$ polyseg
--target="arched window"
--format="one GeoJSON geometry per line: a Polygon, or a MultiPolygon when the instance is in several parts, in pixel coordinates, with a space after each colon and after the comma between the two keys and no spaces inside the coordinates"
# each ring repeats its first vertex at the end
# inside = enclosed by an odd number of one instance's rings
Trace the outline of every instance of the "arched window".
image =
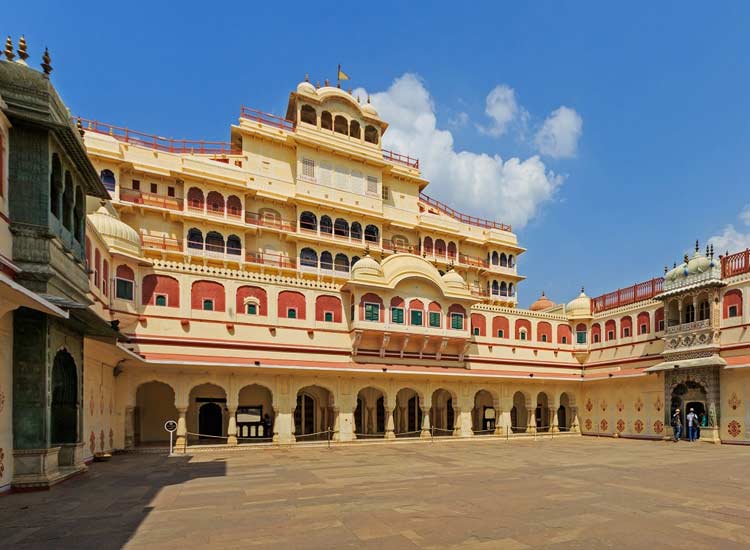
{"type": "Polygon", "coordinates": [[[204,206],[204,195],[201,189],[196,187],[191,187],[188,191],[187,195],[188,207],[195,210],[203,210],[204,206]]]}
{"type": "Polygon", "coordinates": [[[446,246],[445,242],[441,239],[437,239],[435,242],[435,254],[441,256],[445,256],[446,252],[446,246]]]}
{"type": "Polygon", "coordinates": [[[357,256],[353,256],[351,260],[351,267],[353,267],[360,258],[357,256]]]}
{"type": "Polygon", "coordinates": [[[349,224],[345,219],[341,218],[336,218],[334,225],[334,234],[338,236],[349,237],[349,224]]]}
{"type": "Polygon", "coordinates": [[[205,250],[212,252],[216,252],[223,253],[225,250],[225,242],[222,234],[218,232],[214,231],[210,231],[206,234],[205,245],[205,250]]]}
{"type": "Polygon", "coordinates": [[[335,257],[335,261],[334,265],[337,272],[342,272],[349,273],[349,261],[347,256],[342,253],[338,253],[335,257]]]}
{"type": "Polygon", "coordinates": [[[608,320],[605,324],[605,340],[608,341],[616,339],[616,324],[614,320],[608,320]]]}
{"type": "Polygon", "coordinates": [[[508,288],[508,296],[513,297],[515,296],[516,290],[515,286],[513,283],[509,283],[508,288]]]}
{"type": "Polygon", "coordinates": [[[202,231],[196,228],[192,228],[188,230],[187,239],[187,247],[194,249],[203,249],[203,236],[202,231]]]}
{"type": "Polygon", "coordinates": [[[504,280],[500,285],[500,295],[503,296],[508,296],[508,287],[506,282],[504,280]]]}
{"type": "Polygon", "coordinates": [[[513,268],[515,265],[515,259],[513,255],[512,254],[508,256],[508,267],[513,268]]]}
{"type": "Polygon", "coordinates": [[[495,266],[499,265],[499,256],[497,251],[493,251],[492,253],[491,260],[492,265],[496,265],[495,266]]]}
{"type": "Polygon", "coordinates": [[[592,339],[593,343],[600,343],[601,341],[601,325],[598,323],[596,323],[592,325],[591,334],[592,332],[592,339]]]}
{"type": "Polygon", "coordinates": [[[101,275],[101,254],[100,250],[96,247],[94,254],[94,286],[100,289],[101,275]]]}
{"type": "Polygon", "coordinates": [[[499,284],[497,280],[493,280],[492,283],[491,287],[491,291],[492,295],[497,296],[500,292],[500,288],[499,284]]]}
{"type": "Polygon", "coordinates": [[[72,224],[72,218],[74,203],[74,186],[72,176],[70,172],[66,170],[64,179],[65,187],[63,194],[62,213],[62,224],[66,229],[71,230],[72,224]]]}
{"type": "Polygon", "coordinates": [[[312,231],[317,232],[317,220],[316,215],[308,211],[300,213],[300,228],[304,230],[312,231]]]}
{"type": "Polygon", "coordinates": [[[135,278],[133,270],[127,265],[122,264],[117,266],[115,274],[115,298],[132,301],[134,298],[134,280],[135,278]]]}
{"type": "Polygon", "coordinates": [[[508,265],[508,259],[505,253],[501,253],[499,259],[499,265],[503,267],[507,267],[508,265]]]}
{"type": "Polygon", "coordinates": [[[632,337],[633,334],[632,329],[632,319],[630,316],[626,316],[621,318],[620,322],[621,332],[621,338],[625,338],[632,337]]]}
{"type": "Polygon", "coordinates": [[[361,138],[361,128],[359,122],[355,120],[352,120],[350,124],[350,128],[349,135],[354,138],[359,139],[361,138]]]}
{"type": "Polygon", "coordinates": [[[684,310],[684,323],[691,323],[695,321],[696,313],[694,304],[688,304],[684,310]]]}
{"type": "Polygon", "coordinates": [[[320,268],[323,270],[333,270],[333,258],[331,253],[327,251],[323,251],[320,256],[320,268]]]}
{"type": "Polygon", "coordinates": [[[334,132],[343,134],[348,135],[348,123],[347,119],[343,116],[337,115],[334,120],[334,132]]]}
{"type": "Polygon", "coordinates": [[[470,318],[471,326],[471,332],[473,336],[486,336],[486,319],[484,315],[477,313],[472,313],[470,318]]]}
{"type": "Polygon", "coordinates": [[[229,216],[238,217],[242,217],[242,205],[241,201],[238,197],[234,195],[230,195],[227,199],[226,205],[227,207],[227,213],[229,216]]]}
{"type": "Polygon", "coordinates": [[[358,222],[353,222],[351,225],[351,238],[354,239],[361,240],[362,238],[362,228],[360,223],[358,222]]]}
{"type": "Polygon", "coordinates": [[[529,340],[531,337],[531,322],[527,319],[516,319],[515,323],[515,327],[516,339],[521,340],[529,340]]]}
{"type": "Polygon", "coordinates": [[[191,289],[191,309],[195,310],[214,311],[225,312],[225,290],[222,284],[212,281],[200,280],[193,283],[191,289]]]}
{"type": "MultiPolygon", "coordinates": [[[[587,329],[585,323],[580,323],[576,325],[576,344],[586,344],[587,339],[587,329]]],[[[597,326],[598,329],[598,325],[597,326]]]]}
{"type": "Polygon", "coordinates": [[[105,169],[100,172],[100,179],[105,188],[106,189],[111,192],[115,191],[116,184],[116,180],[114,174],[111,170],[105,169]]]}
{"type": "Polygon", "coordinates": [[[323,111],[321,118],[321,129],[332,130],[333,128],[333,122],[331,113],[327,111],[323,111]]]}
{"type": "Polygon", "coordinates": [[[455,259],[457,256],[457,247],[455,243],[456,242],[450,241],[448,244],[447,250],[448,258],[451,259],[455,259]]]}
{"type": "Polygon", "coordinates": [[[320,218],[320,233],[332,234],[332,229],[333,225],[330,216],[325,215],[320,218]]]}
{"type": "Polygon", "coordinates": [[[492,321],[492,336],[498,338],[510,338],[510,331],[509,329],[510,325],[509,321],[506,317],[502,316],[495,316],[492,321]]]}
{"type": "Polygon", "coordinates": [[[104,258],[102,268],[102,292],[105,297],[108,296],[109,284],[109,263],[107,259],[104,258]]]}
{"type": "Polygon", "coordinates": [[[301,121],[313,125],[317,125],[317,117],[316,110],[312,106],[308,105],[302,105],[301,109],[300,116],[301,121]]]}
{"type": "Polygon", "coordinates": [[[175,278],[163,275],[149,274],[144,277],[142,283],[142,304],[176,308],[180,305],[179,281],[175,278]]]}
{"type": "Polygon", "coordinates": [[[237,289],[236,298],[236,312],[250,315],[267,316],[267,298],[266,291],[260,287],[250,286],[242,286],[237,289]]]}
{"type": "Polygon", "coordinates": [[[378,144],[379,140],[379,136],[378,131],[375,127],[371,125],[366,125],[364,134],[365,138],[365,141],[374,144],[378,144]]]}
{"type": "Polygon", "coordinates": [[[304,295],[298,292],[290,291],[281,291],[278,296],[277,309],[279,318],[302,319],[303,321],[306,317],[306,303],[304,295]]]}
{"type": "Polygon", "coordinates": [[[80,186],[76,188],[75,199],[75,204],[73,216],[73,230],[75,239],[80,243],[84,242],[85,230],[85,198],[81,187],[80,186]]]}
{"type": "Polygon", "coordinates": [[[537,340],[544,343],[548,343],[552,342],[552,327],[550,323],[545,321],[541,321],[537,323],[537,340]]]}
{"type": "Polygon", "coordinates": [[[226,253],[232,255],[242,255],[242,246],[241,239],[236,235],[233,234],[227,237],[226,246],[226,253]]]}
{"type": "Polygon", "coordinates": [[[315,312],[317,321],[341,323],[342,318],[342,308],[341,301],[338,297],[323,295],[316,297],[315,305],[315,312]]]}
{"type": "Polygon", "coordinates": [[[303,248],[300,253],[300,265],[305,267],[309,267],[318,268],[318,257],[316,251],[310,248],[303,248]]]}
{"type": "Polygon", "coordinates": [[[424,252],[431,255],[433,252],[433,242],[432,238],[428,236],[423,239],[423,244],[424,252]]]}
{"type": "Polygon", "coordinates": [[[742,290],[734,288],[724,293],[722,309],[724,319],[735,318],[741,318],[743,313],[742,310],[742,290]]]}
{"type": "Polygon", "coordinates": [[[376,226],[372,225],[367,225],[365,229],[365,241],[371,242],[375,242],[375,243],[379,242],[379,230],[376,226]]]}
{"type": "Polygon", "coordinates": [[[648,334],[650,331],[650,316],[648,312],[640,312],[637,317],[638,330],[638,334],[648,334]]]}
{"type": "Polygon", "coordinates": [[[699,320],[705,320],[709,319],[710,315],[710,309],[708,300],[703,300],[699,306],[699,320]]]}
{"type": "Polygon", "coordinates": [[[224,200],[223,196],[219,193],[215,191],[210,191],[207,196],[207,208],[209,212],[224,214],[224,200]]]}
{"type": "Polygon", "coordinates": [[[50,179],[50,211],[56,218],[60,219],[60,204],[62,192],[62,166],[58,155],[55,152],[52,156],[52,167],[50,179]]]}

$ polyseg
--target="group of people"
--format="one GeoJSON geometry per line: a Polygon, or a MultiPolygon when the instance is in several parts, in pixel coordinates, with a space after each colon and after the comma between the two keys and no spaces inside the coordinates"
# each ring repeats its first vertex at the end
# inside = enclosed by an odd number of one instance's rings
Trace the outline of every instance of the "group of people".
{"type": "MultiPolygon", "coordinates": [[[[692,407],[685,418],[687,429],[688,441],[691,442],[696,441],[700,436],[700,427],[704,420],[697,415],[692,407]]],[[[680,409],[678,407],[672,416],[672,425],[674,433],[673,441],[676,442],[680,440],[682,433],[682,418],[680,409]]]]}

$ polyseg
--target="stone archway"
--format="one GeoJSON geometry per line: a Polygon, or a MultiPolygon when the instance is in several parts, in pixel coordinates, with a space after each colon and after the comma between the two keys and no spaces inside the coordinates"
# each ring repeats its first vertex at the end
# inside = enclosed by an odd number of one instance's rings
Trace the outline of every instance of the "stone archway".
{"type": "Polygon", "coordinates": [[[456,405],[453,394],[449,391],[443,388],[439,388],[432,393],[432,406],[430,412],[430,417],[434,435],[435,437],[444,436],[450,436],[454,435],[456,412],[454,408],[456,405]]]}
{"type": "Polygon", "coordinates": [[[511,411],[511,427],[513,433],[526,433],[528,429],[528,414],[527,399],[524,393],[520,391],[516,391],[513,397],[513,405],[511,411]]]}
{"type": "Polygon", "coordinates": [[[537,432],[549,432],[551,429],[551,421],[549,413],[549,398],[545,392],[539,392],[537,396],[535,414],[535,419],[537,432]]]}
{"type": "Polygon", "coordinates": [[[235,418],[238,441],[243,441],[272,440],[275,417],[272,392],[268,387],[254,383],[242,387],[238,395],[238,404],[235,414],[235,418]]]}
{"type": "MultiPolygon", "coordinates": [[[[665,405],[664,410],[665,417],[664,422],[668,427],[671,423],[671,417],[677,407],[681,409],[683,427],[685,426],[686,404],[691,403],[703,403],[706,416],[705,420],[707,425],[701,428],[701,438],[716,442],[720,441],[719,430],[721,420],[720,377],[720,366],[715,366],[676,369],[665,371],[664,384],[664,401],[665,405]]],[[[683,428],[683,435],[687,432],[683,428]]]]}
{"type": "Polygon", "coordinates": [[[487,390],[482,389],[476,392],[474,399],[474,405],[472,413],[472,427],[474,435],[489,435],[495,433],[497,417],[493,395],[487,390]]]}
{"type": "Polygon", "coordinates": [[[52,383],[51,417],[51,445],[72,444],[77,443],[79,438],[79,392],[77,368],[72,355],[62,348],[55,356],[53,363],[51,385],[52,383]]]}
{"type": "MultiPolygon", "coordinates": [[[[311,385],[300,389],[297,393],[294,414],[294,435],[297,442],[302,442],[328,439],[328,429],[335,431],[337,416],[333,401],[333,395],[328,389],[315,385],[311,385]]],[[[332,433],[332,437],[336,435],[332,433]]]]}
{"type": "Polygon", "coordinates": [[[134,410],[134,445],[167,444],[169,440],[169,435],[163,425],[169,420],[177,420],[179,416],[175,403],[175,393],[172,387],[165,382],[157,381],[150,381],[139,385],[136,391],[136,406],[134,410]]]}
{"type": "Polygon", "coordinates": [[[226,391],[221,387],[212,383],[203,383],[193,387],[189,394],[189,403],[186,416],[188,437],[188,441],[214,445],[227,443],[228,425],[229,415],[228,415],[226,391]]]}
{"type": "Polygon", "coordinates": [[[386,406],[385,395],[383,391],[374,387],[365,387],[357,392],[357,405],[354,414],[355,436],[368,438],[377,437],[384,437],[386,429],[386,406]]]}
{"type": "Polygon", "coordinates": [[[423,419],[423,415],[422,408],[423,404],[419,393],[415,390],[411,388],[403,388],[397,392],[396,401],[396,405],[394,417],[395,427],[395,435],[398,437],[419,437],[423,419]]]}

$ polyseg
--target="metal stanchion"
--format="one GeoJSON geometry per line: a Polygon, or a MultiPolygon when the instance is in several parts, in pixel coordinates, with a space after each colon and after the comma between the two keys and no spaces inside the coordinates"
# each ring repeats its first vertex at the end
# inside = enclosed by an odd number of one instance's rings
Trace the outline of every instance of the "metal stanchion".
{"type": "Polygon", "coordinates": [[[330,425],[326,431],[327,437],[327,446],[330,450],[331,444],[331,428],[330,425]]]}

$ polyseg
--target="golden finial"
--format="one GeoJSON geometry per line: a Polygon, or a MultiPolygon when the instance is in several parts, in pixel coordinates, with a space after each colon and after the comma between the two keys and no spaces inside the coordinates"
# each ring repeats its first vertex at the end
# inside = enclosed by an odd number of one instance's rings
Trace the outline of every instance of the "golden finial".
{"type": "Polygon", "coordinates": [[[687,263],[689,262],[689,258],[688,254],[685,254],[684,257],[684,262],[687,263]]]}
{"type": "Polygon", "coordinates": [[[368,93],[367,98],[367,103],[370,104],[371,102],[370,96],[368,93]]]}
{"type": "Polygon", "coordinates": [[[358,94],[356,97],[358,105],[359,104],[361,103],[360,97],[358,94]]]}
{"type": "Polygon", "coordinates": [[[695,252],[698,252],[699,250],[699,241],[700,240],[696,239],[695,244],[695,252]]]}
{"type": "Polygon", "coordinates": [[[664,271],[665,275],[666,275],[668,271],[668,268],[665,264],[664,269],[664,271]]]}
{"type": "Polygon", "coordinates": [[[5,48],[5,52],[4,52],[8,61],[13,61],[14,57],[15,59],[15,55],[13,52],[13,45],[11,36],[9,35],[6,40],[5,48]]]}
{"type": "Polygon", "coordinates": [[[76,125],[78,131],[82,139],[85,133],[85,132],[83,128],[82,122],[80,117],[78,117],[76,125]]]}
{"type": "Polygon", "coordinates": [[[581,289],[581,293],[583,294],[585,293],[584,288],[584,286],[582,286],[581,289]]]}
{"type": "Polygon", "coordinates": [[[42,58],[42,62],[41,66],[43,70],[45,76],[48,78],[53,69],[51,65],[51,57],[46,46],[42,58]]]}
{"type": "Polygon", "coordinates": [[[19,42],[17,52],[19,59],[20,57],[19,63],[26,64],[26,60],[29,56],[27,52],[27,45],[24,34],[19,38],[19,42]]]}
{"type": "Polygon", "coordinates": [[[304,80],[305,82],[309,82],[309,74],[307,73],[305,74],[305,78],[304,80]]]}
{"type": "Polygon", "coordinates": [[[320,86],[320,81],[316,81],[316,82],[315,86],[317,90],[318,89],[322,86],[320,86]]]}
{"type": "Polygon", "coordinates": [[[329,80],[327,79],[324,80],[324,84],[327,88],[329,85],[329,80]]]}

